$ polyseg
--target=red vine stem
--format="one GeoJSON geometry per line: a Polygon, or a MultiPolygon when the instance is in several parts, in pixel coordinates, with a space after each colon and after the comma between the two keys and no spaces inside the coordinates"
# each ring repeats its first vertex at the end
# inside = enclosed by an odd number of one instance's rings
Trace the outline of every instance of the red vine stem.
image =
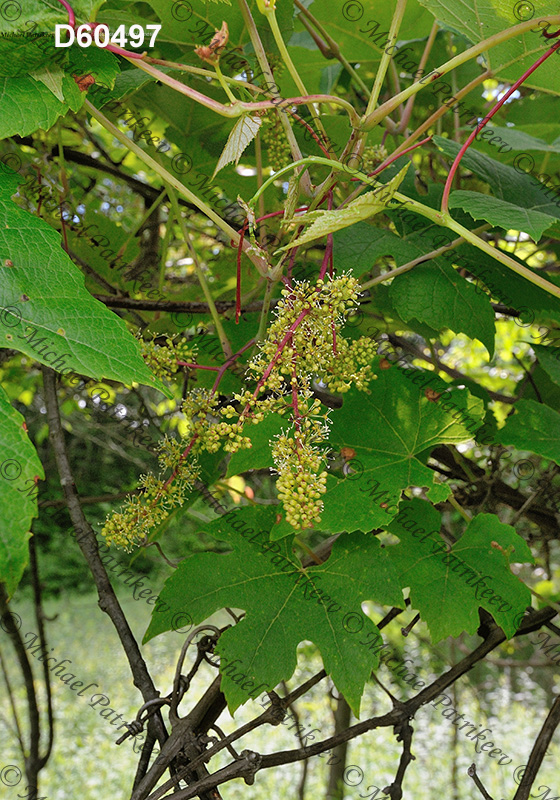
{"type": "Polygon", "coordinates": [[[311,126],[301,117],[295,112],[290,110],[288,112],[296,121],[304,126],[311,134],[313,138],[327,158],[331,158],[331,153],[326,149],[318,136],[311,126]]]}
{"type": "Polygon", "coordinates": [[[401,156],[427,143],[432,139],[432,134],[421,141],[411,146],[400,152],[396,155],[392,155],[375,170],[367,176],[372,177],[378,174],[385,169],[392,163],[396,160],[401,156]]]}
{"type": "Polygon", "coordinates": [[[58,0],[64,7],[68,13],[68,23],[73,29],[75,26],[75,15],[73,9],[70,5],[66,0],[58,0]]]}
{"type": "MultiPolygon", "coordinates": [[[[444,189],[442,200],[441,211],[448,214],[448,203],[453,179],[462,158],[464,154],[473,141],[476,136],[486,125],[506,101],[542,63],[552,55],[560,46],[560,41],[555,44],[544,54],[527,70],[523,74],[511,87],[473,131],[459,151],[451,167],[444,189]]],[[[553,38],[550,34],[547,38],[553,38]]],[[[556,35],[560,34],[559,30],[556,35]]]]}
{"type": "MultiPolygon", "coordinates": [[[[395,154],[393,154],[389,157],[378,167],[373,172],[368,174],[368,177],[374,177],[384,170],[401,156],[427,143],[432,139],[432,134],[421,141],[395,154]]],[[[366,185],[364,183],[363,187],[359,187],[355,190],[340,204],[339,209],[345,206],[355,198],[366,185]]],[[[363,179],[357,178],[352,178],[351,181],[360,181],[363,179]]]]}

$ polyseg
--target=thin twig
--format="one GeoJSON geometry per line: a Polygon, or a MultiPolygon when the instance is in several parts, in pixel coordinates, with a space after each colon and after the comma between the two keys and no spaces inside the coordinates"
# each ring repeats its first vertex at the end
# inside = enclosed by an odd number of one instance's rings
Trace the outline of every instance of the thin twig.
{"type": "Polygon", "coordinates": [[[476,770],[476,766],[474,763],[468,768],[467,773],[473,780],[475,784],[483,796],[484,800],[493,800],[492,796],[488,793],[478,776],[476,770]]]}
{"type": "MultiPolygon", "coordinates": [[[[105,567],[100,558],[96,536],[84,515],[68,458],[57,400],[56,383],[56,373],[47,367],[43,367],[43,375],[49,434],[69,512],[76,534],[77,541],[94,578],[99,598],[98,603],[101,610],[107,613],[114,625],[127,657],[132,673],[134,683],[141,693],[145,702],[159,697],[137,643],[109,580],[105,567]]],[[[154,729],[161,746],[165,742],[167,735],[160,712],[153,717],[154,729]]]]}

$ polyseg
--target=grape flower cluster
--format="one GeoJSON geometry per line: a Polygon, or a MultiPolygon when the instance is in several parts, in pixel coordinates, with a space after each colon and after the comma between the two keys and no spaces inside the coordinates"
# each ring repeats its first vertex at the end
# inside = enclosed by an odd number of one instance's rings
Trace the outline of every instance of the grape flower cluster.
{"type": "MultiPolygon", "coordinates": [[[[252,447],[247,426],[259,424],[271,413],[290,417],[291,425],[271,442],[279,498],[283,504],[287,522],[297,529],[309,528],[320,522],[327,477],[324,451],[329,429],[328,410],[321,411],[321,403],[312,393],[312,380],[320,380],[334,392],[346,392],[353,386],[366,392],[373,377],[371,363],[375,354],[375,343],[366,337],[349,341],[341,335],[346,314],[357,304],[360,287],[357,280],[348,274],[315,282],[297,281],[284,289],[266,336],[247,368],[257,382],[256,389],[235,393],[230,403],[220,407],[215,392],[197,388],[189,392],[181,407],[188,425],[187,434],[180,440],[166,437],[159,446],[160,476],[144,475],[140,478],[141,493],[128,498],[123,509],[108,519],[102,532],[106,540],[126,549],[147,542],[152,529],[161,524],[172,510],[182,505],[201,474],[198,459],[202,452],[215,453],[222,448],[227,454],[252,447]],[[172,475],[164,481],[162,475],[169,471],[172,475]]],[[[146,361],[158,376],[167,377],[177,372],[177,360],[195,357],[187,343],[177,345],[171,338],[164,345],[142,344],[146,361]]]]}
{"type": "Polygon", "coordinates": [[[346,313],[357,304],[360,286],[357,280],[347,273],[332,279],[319,279],[314,286],[308,281],[294,282],[293,287],[282,289],[282,297],[276,309],[276,318],[269,328],[268,335],[249,367],[259,379],[259,386],[277,392],[291,390],[294,427],[294,436],[282,433],[273,444],[272,452],[278,476],[278,491],[285,508],[287,521],[295,528],[308,528],[319,521],[323,505],[321,497],[326,490],[327,472],[321,469],[324,458],[318,445],[328,437],[328,416],[318,416],[319,400],[309,403],[312,396],[311,385],[313,378],[321,380],[328,388],[336,392],[347,392],[353,385],[364,391],[373,377],[371,364],[377,346],[367,336],[350,342],[341,335],[346,313]],[[272,362],[275,369],[268,370],[272,362]]]}

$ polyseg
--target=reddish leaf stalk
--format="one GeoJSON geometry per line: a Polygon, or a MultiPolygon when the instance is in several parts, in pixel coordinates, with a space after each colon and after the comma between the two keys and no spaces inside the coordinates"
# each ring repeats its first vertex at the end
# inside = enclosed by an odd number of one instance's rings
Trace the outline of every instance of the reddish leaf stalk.
{"type": "Polygon", "coordinates": [[[462,158],[468,148],[474,140],[476,136],[486,125],[506,101],[527,79],[534,71],[560,47],[560,41],[555,44],[544,54],[528,69],[523,74],[511,87],[473,131],[468,138],[458,153],[451,167],[444,189],[441,208],[442,212],[448,213],[448,203],[453,179],[462,158]]]}
{"type": "Polygon", "coordinates": [[[238,352],[234,354],[220,367],[214,384],[211,391],[211,396],[216,392],[220,382],[228,367],[248,349],[255,343],[255,339],[252,339],[242,347],[238,352]]]}
{"type": "Polygon", "coordinates": [[[378,168],[367,176],[372,177],[378,174],[385,169],[392,163],[398,159],[401,156],[431,141],[432,137],[431,135],[421,141],[409,147],[395,155],[391,156],[382,163],[378,168]]]}
{"type": "Polygon", "coordinates": [[[75,15],[73,9],[69,3],[64,0],[58,0],[64,7],[68,13],[68,23],[73,29],[75,26],[75,15]]]}
{"type": "MultiPolygon", "coordinates": [[[[372,172],[368,173],[368,177],[374,177],[384,170],[391,164],[403,155],[425,144],[431,140],[432,136],[430,135],[421,141],[389,157],[378,167],[372,172]]],[[[351,181],[361,181],[361,178],[352,178],[351,181]]],[[[354,198],[352,197],[345,201],[345,203],[354,198]]]]}
{"type": "Polygon", "coordinates": [[[176,361],[177,365],[180,366],[186,367],[190,369],[197,369],[213,371],[220,371],[221,367],[213,366],[202,365],[181,361],[176,361]]]}
{"type": "Polygon", "coordinates": [[[289,111],[290,115],[298,122],[304,126],[311,134],[313,138],[327,158],[331,158],[331,153],[326,149],[318,136],[311,126],[301,117],[296,113],[292,111],[289,111]]]}
{"type": "MultiPolygon", "coordinates": [[[[377,175],[385,169],[391,164],[403,155],[418,147],[422,146],[431,140],[433,136],[428,136],[423,140],[389,157],[378,167],[373,172],[368,174],[368,177],[373,177],[377,175]]],[[[339,209],[343,207],[356,198],[363,187],[358,187],[340,204],[339,209]]],[[[357,178],[352,178],[351,181],[360,181],[363,179],[357,178]]]]}

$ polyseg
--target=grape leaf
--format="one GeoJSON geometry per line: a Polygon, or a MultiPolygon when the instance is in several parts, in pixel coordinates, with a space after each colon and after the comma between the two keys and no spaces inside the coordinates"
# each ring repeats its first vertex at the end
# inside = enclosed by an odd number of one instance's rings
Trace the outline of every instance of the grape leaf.
{"type": "Polygon", "coordinates": [[[472,439],[484,416],[483,400],[474,397],[465,389],[446,389],[447,385],[430,372],[393,367],[378,373],[377,379],[370,386],[370,394],[350,393],[345,397],[342,409],[333,414],[332,430],[329,439],[333,446],[351,448],[355,454],[348,463],[349,473],[343,480],[329,475],[320,525],[320,530],[335,533],[345,530],[369,532],[374,527],[386,524],[388,519],[396,515],[401,492],[410,486],[430,487],[427,495],[435,502],[445,499],[450,491],[448,485],[435,483],[434,474],[423,462],[421,454],[441,443],[457,444],[472,439]],[[434,401],[425,395],[427,387],[442,395],[434,401]]]}
{"type": "Polygon", "coordinates": [[[478,339],[485,345],[491,358],[494,352],[495,325],[492,307],[486,296],[477,290],[475,285],[467,281],[441,258],[417,266],[408,273],[398,276],[391,283],[390,296],[400,317],[407,322],[413,318],[439,329],[448,328],[456,332],[463,332],[473,339],[478,339]]]}
{"type": "Polygon", "coordinates": [[[245,427],[244,434],[252,441],[252,447],[248,449],[242,449],[232,454],[227,471],[227,477],[237,475],[252,469],[261,469],[271,466],[273,462],[270,443],[273,438],[291,426],[289,419],[276,414],[269,414],[258,425],[245,427]]]}
{"type": "MultiPolygon", "coordinates": [[[[24,25],[29,26],[28,20],[32,20],[38,26],[39,30],[52,33],[55,24],[67,22],[68,14],[64,7],[56,0],[19,0],[19,2],[14,2],[13,7],[6,9],[4,14],[0,15],[0,32],[13,34],[23,30],[24,25]]],[[[86,22],[95,18],[95,14],[105,0],[73,0],[72,7],[75,13],[77,23],[86,22]]]]}
{"type": "Polygon", "coordinates": [[[541,124],[543,125],[529,125],[522,128],[519,126],[505,128],[497,126],[493,127],[494,133],[506,141],[513,151],[521,151],[532,150],[556,153],[560,153],[560,137],[557,136],[550,144],[544,139],[529,132],[531,130],[553,135],[557,133],[557,125],[541,124]]]}
{"type": "Polygon", "coordinates": [[[550,347],[532,344],[531,346],[538,358],[539,363],[554,383],[560,386],[560,348],[556,347],[550,347]]]}
{"type": "Polygon", "coordinates": [[[0,37],[0,57],[3,63],[0,72],[0,134],[2,138],[15,134],[24,135],[40,129],[48,130],[58,118],[66,114],[68,110],[79,111],[87,94],[79,88],[76,79],[87,74],[111,87],[119,70],[118,61],[112,53],[93,46],[86,49],[74,45],[67,51],[55,50],[54,58],[51,51],[54,47],[54,37],[44,34],[28,34],[24,36],[0,37]]]}
{"type": "MultiPolygon", "coordinates": [[[[523,162],[515,168],[504,164],[470,147],[465,153],[461,162],[464,167],[471,170],[490,185],[496,197],[524,209],[536,210],[551,216],[557,221],[560,216],[560,208],[546,196],[551,192],[546,187],[523,170],[523,162]]],[[[439,136],[433,136],[434,143],[448,156],[455,158],[460,148],[460,144],[439,136]]]]}
{"type": "MultiPolygon", "coordinates": [[[[220,609],[230,607],[246,610],[246,618],[222,634],[216,649],[225,664],[235,663],[244,680],[252,681],[251,690],[260,684],[270,690],[280,682],[291,677],[297,664],[296,649],[301,641],[310,640],[319,648],[326,670],[357,716],[365,683],[379,662],[378,655],[367,648],[368,640],[377,633],[377,626],[362,612],[361,603],[372,598],[380,603],[404,607],[396,573],[387,566],[387,556],[374,537],[342,536],[335,543],[330,557],[324,564],[303,569],[285,541],[276,544],[268,542],[268,534],[275,515],[275,508],[244,508],[205,525],[205,531],[232,546],[233,552],[227,555],[205,553],[185,559],[164,585],[159,600],[170,608],[153,614],[144,642],[173,627],[173,619],[188,614],[197,625],[220,609]]],[[[232,712],[248,699],[250,693],[225,673],[220,685],[232,712]]]]}
{"type": "Polygon", "coordinates": [[[298,238],[285,247],[280,248],[278,252],[306,243],[364,220],[386,209],[387,204],[398,189],[405,176],[410,164],[408,163],[389,181],[380,188],[359,197],[340,210],[320,211],[311,212],[295,218],[294,224],[300,225],[313,220],[311,227],[298,238]]]}
{"type": "Polygon", "coordinates": [[[237,121],[229,136],[223,151],[214,171],[212,178],[224,167],[228,164],[233,162],[237,165],[243,153],[250,143],[257,135],[263,120],[258,117],[253,117],[246,115],[237,121]]]}
{"type": "Polygon", "coordinates": [[[34,132],[39,128],[47,130],[70,109],[76,112],[82,106],[85,95],[80,90],[72,77],[65,74],[62,80],[62,90],[64,94],[64,102],[60,101],[46,85],[30,76],[8,77],[0,77],[0,138],[5,138],[16,134],[22,136],[34,132]]]}
{"type": "MultiPolygon", "coordinates": [[[[466,37],[471,43],[477,43],[523,21],[530,20],[536,9],[532,3],[518,4],[505,0],[419,0],[421,5],[430,10],[441,24],[466,37]]],[[[547,45],[541,34],[537,17],[535,17],[534,33],[528,32],[514,37],[489,49],[485,54],[486,66],[496,78],[513,82],[543,54],[547,45]]],[[[560,94],[560,78],[552,58],[526,79],[525,86],[544,90],[560,94]]],[[[558,7],[554,0],[539,0],[537,14],[542,18],[558,13],[558,7]]]]}
{"type": "Polygon", "coordinates": [[[519,400],[515,405],[515,413],[507,418],[506,424],[498,433],[496,441],[505,445],[511,445],[521,450],[527,450],[554,461],[560,465],[560,413],[545,405],[531,400],[519,400]]]}
{"type": "Polygon", "coordinates": [[[476,220],[482,219],[494,225],[504,228],[506,232],[511,228],[529,234],[535,243],[539,241],[544,231],[557,221],[554,217],[536,210],[523,208],[503,200],[476,192],[459,190],[450,195],[449,208],[461,208],[466,211],[476,220]]]}
{"type": "Polygon", "coordinates": [[[527,543],[510,526],[503,524],[494,514],[480,514],[471,520],[462,536],[452,547],[448,547],[439,534],[441,523],[440,514],[429,504],[417,498],[402,504],[399,519],[390,523],[387,529],[401,539],[401,544],[387,548],[389,559],[399,574],[403,588],[409,587],[412,606],[417,609],[428,626],[434,643],[449,636],[459,636],[463,631],[474,635],[480,623],[478,609],[483,606],[493,617],[509,639],[517,631],[519,618],[531,600],[531,592],[510,569],[510,562],[535,562],[527,543]]]}
{"type": "Polygon", "coordinates": [[[8,594],[12,595],[20,580],[28,560],[28,540],[31,535],[30,530],[31,520],[37,516],[37,505],[35,485],[35,478],[45,479],[43,467],[24,427],[24,417],[12,407],[2,387],[0,386],[0,509],[2,509],[2,524],[0,534],[0,582],[5,583],[8,594]]]}
{"type": "MultiPolygon", "coordinates": [[[[315,0],[311,5],[306,3],[310,11],[324,26],[339,46],[344,56],[351,62],[379,61],[388,42],[393,9],[391,4],[375,3],[364,4],[360,2],[350,5],[341,4],[339,0],[315,0]]],[[[414,36],[419,38],[428,36],[432,21],[430,14],[417,3],[408,3],[405,9],[401,31],[414,32],[414,36]]]]}
{"type": "MultiPolygon", "coordinates": [[[[334,236],[334,259],[339,269],[353,269],[357,276],[370,271],[375,265],[376,260],[383,256],[393,256],[396,266],[400,266],[426,253],[426,239],[422,240],[419,234],[411,234],[402,237],[387,229],[375,227],[367,222],[359,222],[350,230],[337,231],[334,236]]],[[[437,226],[434,226],[434,235],[437,226]]]]}
{"type": "Polygon", "coordinates": [[[0,175],[0,345],[22,351],[40,362],[59,370],[71,369],[97,379],[104,377],[129,384],[135,381],[166,392],[142,359],[138,341],[127,331],[125,323],[85,290],[83,276],[61,248],[60,235],[42,220],[19,208],[11,198],[21,180],[20,175],[6,172],[0,175]]]}
{"type": "Polygon", "coordinates": [[[30,75],[33,79],[42,83],[50,90],[61,103],[64,103],[64,97],[62,87],[62,82],[65,74],[63,70],[55,66],[53,67],[43,67],[30,73],[30,75]]]}

